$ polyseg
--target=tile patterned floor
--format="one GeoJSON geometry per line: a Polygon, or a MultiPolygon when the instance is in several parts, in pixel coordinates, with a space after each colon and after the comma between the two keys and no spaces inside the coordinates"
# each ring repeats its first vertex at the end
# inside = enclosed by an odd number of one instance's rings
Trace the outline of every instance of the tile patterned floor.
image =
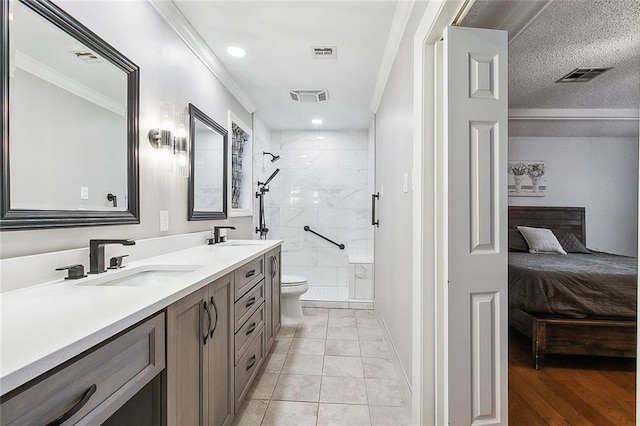
{"type": "Polygon", "coordinates": [[[272,352],[265,361],[234,421],[234,425],[294,425],[298,426],[309,425],[353,426],[362,425],[410,425],[410,412],[403,388],[384,339],[384,333],[376,311],[368,310],[305,308],[305,323],[297,327],[283,327],[278,334],[272,352]]]}

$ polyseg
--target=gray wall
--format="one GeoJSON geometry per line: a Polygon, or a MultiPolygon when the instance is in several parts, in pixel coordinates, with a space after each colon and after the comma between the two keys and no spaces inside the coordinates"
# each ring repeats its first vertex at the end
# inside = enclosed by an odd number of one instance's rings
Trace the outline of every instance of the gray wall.
{"type": "Polygon", "coordinates": [[[637,256],[638,178],[638,138],[598,138],[576,137],[569,138],[535,137],[511,137],[509,141],[509,160],[545,160],[546,192],[544,197],[509,197],[509,205],[560,206],[586,207],[587,245],[591,249],[626,255],[637,256]]]}
{"type": "Polygon", "coordinates": [[[118,210],[126,210],[127,182],[126,117],[117,114],[18,68],[15,73],[11,95],[10,151],[11,183],[11,204],[13,208],[35,209],[113,209],[112,202],[108,201],[106,195],[113,192],[119,199],[118,210]],[[80,191],[81,186],[89,188],[89,199],[81,199],[80,191]],[[73,120],[74,126],[63,125],[73,120]]]}
{"type": "Polygon", "coordinates": [[[413,36],[426,7],[426,2],[417,2],[414,7],[384,92],[376,117],[376,190],[384,189],[384,194],[378,202],[380,226],[375,232],[375,298],[378,309],[387,326],[401,364],[410,382],[411,378],[412,316],[412,207],[411,179],[413,159],[412,145],[413,140],[413,36]],[[409,192],[403,192],[403,173],[409,174],[409,192]]]}
{"type": "Polygon", "coordinates": [[[0,233],[0,258],[4,258],[67,249],[86,247],[90,238],[112,238],[117,237],[146,238],[207,230],[217,223],[230,223],[239,227],[238,231],[229,234],[231,238],[251,238],[251,217],[236,218],[226,221],[187,221],[187,180],[174,174],[158,173],[155,168],[154,159],[155,151],[147,141],[147,131],[158,124],[158,106],[161,101],[167,101],[176,105],[177,110],[185,109],[190,101],[226,128],[228,108],[246,123],[251,123],[251,116],[191,52],[147,2],[73,1],[60,2],[61,7],[112,45],[140,67],[140,189],[141,225],[77,228],[54,230],[16,231],[0,233]],[[162,209],[169,211],[170,227],[168,232],[159,232],[159,213],[162,209]]]}

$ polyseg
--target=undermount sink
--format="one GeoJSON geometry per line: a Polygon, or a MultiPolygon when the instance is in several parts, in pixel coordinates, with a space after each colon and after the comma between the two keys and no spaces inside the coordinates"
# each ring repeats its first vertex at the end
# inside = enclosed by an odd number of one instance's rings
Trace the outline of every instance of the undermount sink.
{"type": "Polygon", "coordinates": [[[115,286],[134,287],[159,286],[168,283],[181,276],[186,275],[200,268],[200,265],[143,265],[128,269],[124,268],[116,272],[108,273],[93,280],[80,282],[78,285],[87,286],[115,286]]]}
{"type": "Polygon", "coordinates": [[[264,244],[264,240],[228,240],[220,245],[224,246],[252,246],[264,244]]]}

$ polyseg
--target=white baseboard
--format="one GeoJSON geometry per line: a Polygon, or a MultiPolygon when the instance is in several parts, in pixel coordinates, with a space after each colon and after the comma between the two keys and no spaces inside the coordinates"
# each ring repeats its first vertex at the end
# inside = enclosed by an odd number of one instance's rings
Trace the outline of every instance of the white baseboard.
{"type": "Polygon", "coordinates": [[[380,318],[383,326],[385,338],[390,353],[393,359],[391,360],[399,376],[405,380],[400,380],[407,405],[411,408],[412,392],[411,384],[407,374],[399,360],[399,358],[397,350],[390,335],[387,325],[376,306],[374,308],[380,318]]]}

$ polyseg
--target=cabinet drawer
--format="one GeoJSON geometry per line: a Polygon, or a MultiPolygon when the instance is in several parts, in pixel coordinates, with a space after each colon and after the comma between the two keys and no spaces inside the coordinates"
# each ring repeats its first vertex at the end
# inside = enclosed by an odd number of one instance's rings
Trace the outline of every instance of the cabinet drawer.
{"type": "Polygon", "coordinates": [[[245,396],[263,361],[264,354],[263,351],[263,327],[255,335],[248,348],[235,367],[235,388],[236,410],[240,407],[241,403],[245,396]]]}
{"type": "Polygon", "coordinates": [[[165,368],[165,317],[163,312],[111,340],[86,354],[80,356],[51,374],[31,385],[17,390],[16,394],[3,400],[0,409],[2,413],[2,425],[9,424],[21,425],[32,424],[46,424],[66,414],[68,418],[63,424],[97,424],[103,422],[165,368]]]}
{"type": "Polygon", "coordinates": [[[251,261],[235,270],[235,300],[237,300],[241,297],[258,282],[264,278],[264,255],[251,261]]]}
{"type": "Polygon", "coordinates": [[[263,327],[265,318],[264,315],[264,304],[258,308],[238,331],[235,336],[235,362],[237,363],[248,347],[254,335],[256,335],[260,328],[263,327]]]}
{"type": "Polygon", "coordinates": [[[235,319],[235,332],[237,332],[251,316],[262,304],[264,300],[264,282],[261,282],[236,302],[234,311],[235,319]]]}

